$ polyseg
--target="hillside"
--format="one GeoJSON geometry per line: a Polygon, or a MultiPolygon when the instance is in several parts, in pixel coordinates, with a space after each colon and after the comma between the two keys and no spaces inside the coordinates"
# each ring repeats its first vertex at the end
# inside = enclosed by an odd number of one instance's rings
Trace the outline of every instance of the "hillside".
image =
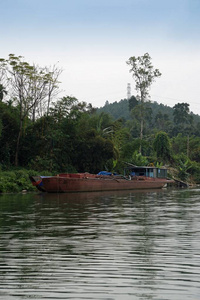
{"type": "MultiPolygon", "coordinates": [[[[123,99],[118,102],[116,100],[114,103],[110,103],[106,102],[104,106],[99,108],[97,111],[100,113],[105,112],[113,116],[114,120],[121,118],[122,118],[127,121],[127,120],[131,119],[131,117],[129,109],[129,102],[127,99],[123,99]]],[[[149,104],[152,110],[152,118],[154,119],[156,115],[160,112],[164,115],[164,114],[168,115],[170,121],[174,120],[173,119],[173,108],[166,105],[160,104],[159,104],[155,101],[153,102],[149,102],[149,104]]],[[[191,114],[193,117],[194,123],[196,123],[200,122],[200,116],[192,113],[191,114]]]]}

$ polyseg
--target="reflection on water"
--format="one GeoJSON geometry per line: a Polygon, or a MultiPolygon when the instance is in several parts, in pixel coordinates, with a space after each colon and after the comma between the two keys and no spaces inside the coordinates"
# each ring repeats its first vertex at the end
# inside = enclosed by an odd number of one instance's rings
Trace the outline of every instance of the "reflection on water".
{"type": "Polygon", "coordinates": [[[174,300],[199,299],[200,291],[200,259],[199,250],[200,246],[199,195],[199,189],[165,189],[157,191],[88,193],[64,194],[34,194],[0,195],[0,299],[107,299],[139,299],[174,300]]]}

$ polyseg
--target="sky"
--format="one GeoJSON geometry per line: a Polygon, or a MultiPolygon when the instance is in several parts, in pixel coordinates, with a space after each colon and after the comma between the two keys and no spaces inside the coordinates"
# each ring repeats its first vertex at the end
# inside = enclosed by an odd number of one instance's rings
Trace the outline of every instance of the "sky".
{"type": "Polygon", "coordinates": [[[80,101],[90,103],[95,107],[102,107],[107,100],[111,103],[127,98],[127,84],[131,83],[131,94],[136,96],[135,83],[126,61],[132,56],[141,56],[148,52],[151,57],[153,66],[158,69],[163,75],[152,84],[150,91],[151,101],[155,101],[172,107],[178,103],[186,102],[190,104],[190,111],[200,115],[200,0],[87,0],[0,0],[0,9],[1,13],[0,24],[1,31],[0,40],[0,58],[7,58],[11,52],[17,56],[23,56],[25,61],[41,66],[51,66],[56,65],[63,70],[60,79],[61,92],[58,96],[74,96],[80,101]]]}

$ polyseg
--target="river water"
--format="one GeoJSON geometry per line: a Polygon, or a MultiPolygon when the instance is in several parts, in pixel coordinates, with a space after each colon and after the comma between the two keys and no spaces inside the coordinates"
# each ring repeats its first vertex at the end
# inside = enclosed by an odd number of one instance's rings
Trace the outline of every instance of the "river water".
{"type": "Polygon", "coordinates": [[[137,299],[144,300],[200,300],[200,189],[165,189],[157,191],[135,192],[120,192],[65,194],[36,194],[0,195],[0,299],[8,300],[23,299],[79,299],[132,300],[137,299]]]}

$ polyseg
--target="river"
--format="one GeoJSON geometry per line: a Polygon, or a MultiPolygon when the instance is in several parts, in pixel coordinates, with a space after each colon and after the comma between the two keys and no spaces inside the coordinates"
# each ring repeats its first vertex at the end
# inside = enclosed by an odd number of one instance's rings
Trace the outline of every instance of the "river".
{"type": "Polygon", "coordinates": [[[0,195],[0,299],[8,300],[25,299],[56,299],[131,300],[137,299],[142,300],[200,300],[200,188],[190,189],[165,189],[157,191],[133,192],[80,193],[74,194],[18,194],[0,195]]]}

